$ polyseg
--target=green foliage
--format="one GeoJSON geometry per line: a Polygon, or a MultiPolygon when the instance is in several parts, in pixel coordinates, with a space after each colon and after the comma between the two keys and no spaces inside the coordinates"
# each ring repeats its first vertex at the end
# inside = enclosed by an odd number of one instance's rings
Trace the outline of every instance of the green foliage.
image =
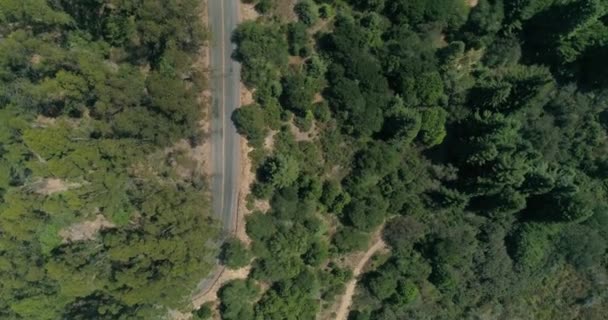
{"type": "Polygon", "coordinates": [[[310,272],[306,271],[301,273],[296,277],[292,279],[279,282],[272,288],[264,294],[256,307],[256,318],[263,319],[313,319],[318,311],[318,304],[315,298],[318,290],[318,283],[314,274],[310,272]]]}
{"type": "Polygon", "coordinates": [[[294,6],[294,10],[297,15],[299,20],[306,25],[310,26],[316,23],[319,17],[318,8],[315,2],[311,0],[304,0],[299,2],[294,6]]]}
{"type": "Polygon", "coordinates": [[[582,225],[566,229],[561,236],[558,245],[558,251],[565,256],[566,260],[580,270],[591,268],[599,263],[607,249],[607,245],[604,238],[599,231],[586,225],[582,225]]]}
{"type": "MultiPolygon", "coordinates": [[[[605,304],[593,302],[606,288],[596,280],[606,275],[606,183],[608,166],[606,130],[608,126],[606,66],[602,59],[608,51],[607,7],[605,1],[503,0],[480,0],[475,3],[458,0],[366,0],[300,2],[295,9],[301,21],[283,24],[284,16],[270,14],[257,23],[270,37],[260,37],[259,44],[287,41],[290,53],[305,59],[244,66],[245,74],[260,74],[273,69],[272,77],[254,84],[256,99],[272,121],[259,123],[259,133],[278,129],[269,156],[261,157],[269,151],[255,151],[258,176],[253,186],[253,195],[270,201],[268,210],[252,214],[247,225],[255,258],[251,277],[269,284],[268,290],[254,308],[257,318],[314,318],[318,304],[308,306],[312,299],[323,298],[322,311],[327,313],[332,300],[342,293],[350,273],[340,267],[353,252],[366,250],[371,236],[379,227],[391,251],[368,265],[369,271],[362,275],[349,318],[359,319],[598,318],[606,313],[605,304]],[[309,8],[316,6],[323,22],[315,25],[317,11],[309,8]]],[[[286,49],[280,48],[259,59],[266,62],[286,49]]]]}
{"type": "Polygon", "coordinates": [[[276,25],[268,24],[261,24],[254,22],[247,22],[240,25],[239,28],[235,31],[233,39],[239,45],[235,56],[244,64],[243,77],[245,83],[249,86],[256,86],[271,82],[278,79],[279,73],[287,64],[288,60],[288,44],[285,36],[276,25]]]}
{"type": "Polygon", "coordinates": [[[208,213],[208,204],[200,173],[185,174],[171,159],[175,142],[195,137],[201,110],[197,100],[200,83],[192,80],[197,71],[192,64],[203,40],[198,1],[148,1],[140,5],[125,1],[110,5],[99,1],[8,1],[0,3],[0,152],[0,263],[0,277],[7,280],[0,289],[0,318],[12,319],[153,319],[166,315],[169,309],[187,309],[186,297],[210,270],[216,250],[211,245],[218,236],[218,230],[208,213]]]}
{"type": "Polygon", "coordinates": [[[422,112],[419,137],[421,141],[425,146],[430,147],[436,145],[441,144],[447,134],[445,127],[445,125],[447,118],[447,113],[444,109],[440,108],[430,108],[422,110],[422,112]]]}
{"type": "Polygon", "coordinates": [[[237,269],[245,266],[249,263],[250,259],[250,255],[248,250],[244,243],[237,239],[232,238],[225,242],[222,248],[220,255],[220,259],[223,264],[232,269],[237,269]]]}
{"type": "Polygon", "coordinates": [[[380,196],[376,194],[371,195],[366,197],[353,199],[346,207],[344,210],[344,214],[345,214],[349,223],[358,229],[365,231],[370,231],[381,224],[388,208],[388,203],[380,196]]]}
{"type": "Polygon", "coordinates": [[[534,270],[538,270],[543,267],[549,254],[548,250],[550,245],[548,230],[540,224],[523,224],[516,232],[514,236],[514,248],[515,248],[513,256],[518,269],[526,271],[534,270]]]}
{"type": "Polygon", "coordinates": [[[220,313],[223,319],[229,320],[246,319],[253,319],[253,301],[259,294],[259,289],[256,284],[248,280],[232,280],[224,285],[218,292],[218,296],[221,302],[220,307],[220,313]]]}
{"type": "Polygon", "coordinates": [[[244,106],[235,110],[232,115],[232,119],[239,133],[247,137],[251,144],[256,145],[262,144],[264,139],[266,136],[268,131],[265,126],[265,119],[264,110],[258,105],[254,104],[249,106],[244,106]]]}
{"type": "Polygon", "coordinates": [[[310,50],[309,38],[306,25],[303,23],[293,23],[288,25],[287,37],[289,44],[289,53],[294,56],[298,56],[305,57],[309,55],[311,48],[310,50]]]}
{"type": "Polygon", "coordinates": [[[294,183],[298,177],[300,169],[299,170],[299,165],[293,157],[280,154],[268,159],[262,167],[261,172],[262,181],[266,182],[277,188],[287,187],[294,183]]]}
{"type": "Polygon", "coordinates": [[[263,14],[267,14],[268,13],[272,10],[276,8],[276,1],[272,0],[259,0],[255,6],[255,9],[259,12],[263,14]]]}
{"type": "Polygon", "coordinates": [[[351,200],[350,195],[344,191],[343,192],[341,185],[337,182],[332,180],[326,182],[323,187],[323,191],[321,201],[327,207],[328,211],[334,213],[338,214],[342,213],[344,208],[351,200]]]}
{"type": "Polygon", "coordinates": [[[397,0],[387,4],[387,14],[395,23],[400,24],[407,23],[412,25],[416,25],[430,21],[443,24],[452,29],[459,27],[466,21],[468,10],[465,2],[456,0],[440,0],[431,2],[422,0],[416,0],[412,1],[406,0],[397,0]]]}
{"type": "Polygon", "coordinates": [[[363,250],[367,244],[369,240],[369,236],[366,234],[353,228],[348,227],[344,227],[335,234],[333,238],[333,243],[339,253],[344,253],[363,250]]]}
{"type": "Polygon", "coordinates": [[[310,109],[311,111],[314,94],[320,89],[313,79],[302,73],[296,73],[288,76],[284,79],[282,84],[283,88],[283,92],[281,98],[281,102],[285,109],[293,111],[297,116],[304,117],[310,109]]]}
{"type": "Polygon", "coordinates": [[[193,319],[198,320],[206,320],[211,319],[213,314],[212,305],[209,303],[205,303],[199,308],[193,312],[193,319]]]}

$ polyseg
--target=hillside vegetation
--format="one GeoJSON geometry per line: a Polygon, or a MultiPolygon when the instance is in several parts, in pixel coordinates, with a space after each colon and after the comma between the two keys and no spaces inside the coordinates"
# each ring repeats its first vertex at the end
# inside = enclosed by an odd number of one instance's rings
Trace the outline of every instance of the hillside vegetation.
{"type": "Polygon", "coordinates": [[[218,234],[218,227],[210,218],[204,177],[191,156],[193,146],[201,141],[197,126],[202,110],[197,96],[204,84],[199,70],[191,67],[205,36],[199,21],[199,0],[165,0],[139,1],[1,0],[0,9],[0,319],[161,319],[171,309],[185,308],[196,285],[210,270],[217,249],[211,244],[218,234]]]}
{"type": "Polygon", "coordinates": [[[232,281],[220,291],[222,319],[314,319],[319,313],[332,320],[332,307],[351,275],[348,260],[354,252],[365,250],[373,233],[381,227],[391,255],[376,257],[361,280],[349,319],[603,319],[606,314],[608,219],[607,202],[608,162],[608,102],[607,98],[608,2],[600,0],[482,0],[471,3],[461,0],[303,0],[294,5],[295,21],[274,0],[260,0],[254,3],[261,16],[240,26],[233,38],[239,47],[235,55],[243,64],[243,81],[253,92],[254,103],[237,110],[232,119],[253,148],[251,155],[257,175],[249,205],[255,211],[247,219],[247,231],[252,241],[253,268],[249,279],[232,281]],[[268,200],[269,210],[255,204],[268,200]]]}

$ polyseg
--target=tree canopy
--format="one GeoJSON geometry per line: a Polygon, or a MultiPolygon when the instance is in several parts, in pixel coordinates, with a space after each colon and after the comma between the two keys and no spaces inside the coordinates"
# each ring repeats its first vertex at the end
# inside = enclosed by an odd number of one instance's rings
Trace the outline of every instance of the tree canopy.
{"type": "Polygon", "coordinates": [[[197,97],[204,84],[194,62],[199,49],[206,39],[199,17],[199,1],[123,1],[5,0],[0,5],[0,200],[0,319],[152,319],[166,316],[170,309],[189,311],[187,299],[198,283],[210,270],[217,252],[213,244],[218,236],[218,225],[210,218],[205,179],[188,154],[200,135],[197,123],[203,115],[197,97]]]}
{"type": "Polygon", "coordinates": [[[608,310],[605,301],[606,284],[596,280],[606,276],[607,207],[606,198],[608,109],[605,55],[608,50],[608,4],[602,0],[560,1],[532,0],[515,1],[499,0],[394,0],[300,1],[290,16],[281,1],[255,1],[266,8],[258,19],[242,25],[236,42],[244,70],[244,82],[255,91],[255,107],[235,113],[235,122],[251,144],[256,177],[249,205],[255,211],[246,219],[253,257],[251,280],[270,285],[268,290],[252,300],[255,319],[298,319],[331,318],[336,296],[340,294],[356,253],[367,249],[380,232],[391,252],[373,257],[359,280],[349,319],[471,319],[475,318],[602,319],[608,310]],[[250,111],[256,117],[240,117],[250,111]]]}

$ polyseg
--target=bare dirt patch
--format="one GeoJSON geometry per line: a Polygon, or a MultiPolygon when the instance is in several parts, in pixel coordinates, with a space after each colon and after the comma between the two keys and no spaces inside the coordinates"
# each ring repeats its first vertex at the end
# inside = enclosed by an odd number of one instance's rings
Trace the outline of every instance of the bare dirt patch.
{"type": "Polygon", "coordinates": [[[252,104],[255,102],[253,98],[253,92],[246,87],[242,82],[240,86],[241,98],[241,105],[245,106],[248,105],[252,104]]]}
{"type": "Polygon", "coordinates": [[[116,226],[108,220],[102,214],[97,214],[94,220],[76,223],[66,228],[59,231],[59,235],[63,240],[64,243],[79,241],[92,240],[94,239],[100,230],[113,228],[116,226]]]}
{"type": "Polygon", "coordinates": [[[317,129],[315,124],[313,123],[312,127],[308,132],[304,132],[299,129],[296,125],[291,122],[290,123],[290,130],[291,132],[294,136],[295,141],[312,141],[318,134],[318,129],[317,129]]]}
{"type": "Polygon", "coordinates": [[[280,0],[282,1],[277,1],[277,6],[275,12],[276,15],[282,19],[288,22],[296,21],[297,17],[294,11],[294,7],[297,1],[298,0],[280,0]]]}
{"type": "Polygon", "coordinates": [[[36,193],[48,196],[57,193],[68,191],[69,189],[78,188],[83,185],[79,183],[71,183],[67,181],[61,179],[55,178],[48,178],[35,183],[31,187],[32,191],[36,193]]]}
{"type": "Polygon", "coordinates": [[[32,65],[36,65],[40,64],[43,60],[43,57],[41,55],[37,54],[33,54],[31,58],[30,57],[30,62],[32,65]]]}
{"type": "Polygon", "coordinates": [[[188,181],[201,176],[208,176],[211,170],[210,165],[211,158],[210,153],[211,146],[206,141],[197,145],[193,145],[188,141],[184,139],[178,141],[171,146],[157,153],[151,154],[148,158],[149,162],[159,167],[155,168],[149,168],[140,163],[132,167],[133,174],[140,176],[144,176],[145,171],[154,175],[159,176],[163,170],[163,165],[169,165],[178,178],[188,181]]]}
{"type": "Polygon", "coordinates": [[[466,0],[467,6],[469,6],[471,8],[476,7],[478,5],[479,1],[480,0],[466,0]]]}
{"type": "Polygon", "coordinates": [[[255,10],[255,6],[252,2],[252,4],[243,3],[241,0],[240,3],[240,21],[255,21],[260,16],[258,12],[255,10]]]}
{"type": "Polygon", "coordinates": [[[443,48],[448,46],[449,44],[446,39],[446,38],[445,34],[442,33],[437,36],[433,38],[435,39],[433,42],[434,47],[439,48],[443,48]]]}
{"type": "Polygon", "coordinates": [[[39,128],[53,127],[56,123],[56,118],[47,117],[42,115],[38,115],[34,121],[34,127],[39,128]]]}
{"type": "Polygon", "coordinates": [[[299,66],[303,65],[305,60],[301,57],[297,56],[289,56],[288,63],[291,66],[299,66]]]}
{"type": "Polygon", "coordinates": [[[251,186],[254,181],[255,177],[252,171],[252,163],[248,156],[252,149],[247,143],[245,139],[241,137],[241,161],[241,176],[240,180],[238,201],[236,237],[248,245],[252,242],[246,232],[246,226],[245,219],[251,212],[247,207],[247,196],[249,195],[251,186]]]}
{"type": "Polygon", "coordinates": [[[278,132],[279,131],[273,130],[268,133],[269,134],[265,137],[264,144],[264,148],[270,151],[272,151],[274,148],[275,141],[275,137],[278,132]]]}
{"type": "Polygon", "coordinates": [[[217,280],[209,290],[203,294],[193,299],[193,305],[197,308],[206,302],[210,302],[218,300],[217,294],[219,290],[223,285],[229,281],[239,279],[246,279],[252,267],[248,266],[243,268],[235,270],[224,268],[221,274],[217,280]]]}
{"type": "Polygon", "coordinates": [[[168,319],[175,320],[185,320],[192,319],[192,314],[186,313],[181,312],[177,310],[172,309],[168,311],[168,319]]]}
{"type": "Polygon", "coordinates": [[[313,103],[320,103],[324,101],[325,101],[325,100],[321,93],[316,93],[313,99],[313,103]]]}

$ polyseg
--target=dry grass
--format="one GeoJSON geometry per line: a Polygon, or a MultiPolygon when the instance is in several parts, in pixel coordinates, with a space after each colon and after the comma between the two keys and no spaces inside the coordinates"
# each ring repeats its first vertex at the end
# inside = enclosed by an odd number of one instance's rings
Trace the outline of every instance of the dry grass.
{"type": "Polygon", "coordinates": [[[255,10],[255,6],[252,2],[252,4],[247,4],[240,1],[240,21],[255,21],[260,16],[258,12],[255,10]]]}
{"type": "Polygon", "coordinates": [[[479,2],[479,0],[466,0],[467,6],[470,6],[468,7],[473,8],[477,6],[479,2]]]}
{"type": "Polygon", "coordinates": [[[277,7],[274,14],[286,22],[292,22],[297,20],[297,17],[294,12],[294,7],[297,1],[298,0],[279,0],[281,1],[277,1],[277,7]]]}
{"type": "Polygon", "coordinates": [[[246,199],[250,192],[250,188],[255,178],[255,176],[252,171],[252,163],[248,156],[249,152],[251,151],[251,147],[247,143],[245,139],[241,137],[241,175],[239,189],[237,216],[237,220],[236,237],[240,240],[249,245],[251,241],[246,232],[245,218],[252,212],[246,206],[247,201],[246,199]]]}
{"type": "Polygon", "coordinates": [[[63,240],[64,243],[70,242],[92,240],[96,237],[99,231],[103,229],[110,229],[116,226],[108,220],[101,214],[97,214],[94,220],[90,221],[86,221],[73,224],[66,228],[59,231],[59,235],[63,240]]]}
{"type": "Polygon", "coordinates": [[[253,91],[249,90],[242,82],[240,86],[241,98],[241,105],[245,106],[248,105],[252,104],[255,102],[253,98],[253,91]]]}
{"type": "Polygon", "coordinates": [[[305,60],[305,59],[299,56],[289,56],[288,63],[290,66],[299,67],[303,65],[305,60]]]}
{"type": "Polygon", "coordinates": [[[57,193],[68,191],[68,190],[81,187],[83,185],[79,183],[71,183],[61,179],[55,178],[48,178],[35,183],[30,187],[35,193],[47,196],[57,193]]]}
{"type": "Polygon", "coordinates": [[[252,267],[248,266],[243,268],[235,270],[224,268],[219,278],[208,291],[199,296],[194,298],[192,303],[196,308],[207,302],[212,302],[217,300],[218,298],[217,294],[224,284],[232,280],[241,279],[246,279],[252,267]]]}
{"type": "Polygon", "coordinates": [[[48,117],[42,115],[38,115],[34,121],[34,127],[42,128],[51,127],[55,125],[56,123],[56,118],[48,117]]]}

